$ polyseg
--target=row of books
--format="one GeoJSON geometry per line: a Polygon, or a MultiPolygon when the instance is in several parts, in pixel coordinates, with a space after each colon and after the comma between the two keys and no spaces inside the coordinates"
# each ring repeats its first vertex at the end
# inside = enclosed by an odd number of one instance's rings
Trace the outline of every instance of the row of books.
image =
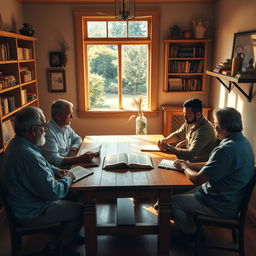
{"type": "Polygon", "coordinates": [[[18,50],[17,54],[18,52],[18,60],[24,60],[33,59],[33,52],[31,48],[24,48],[18,47],[17,51],[18,50]]]}
{"type": "Polygon", "coordinates": [[[169,85],[169,91],[201,91],[202,89],[202,81],[200,78],[196,78],[192,79],[192,78],[187,79],[179,78],[170,78],[168,79],[169,85]]]}
{"type": "Polygon", "coordinates": [[[1,42],[0,45],[0,61],[6,61],[11,59],[10,52],[10,47],[8,43],[6,42],[1,42]]]}
{"type": "Polygon", "coordinates": [[[204,57],[204,48],[203,46],[199,46],[189,47],[172,45],[171,47],[170,45],[169,57],[172,58],[200,58],[204,57]]]}
{"type": "Polygon", "coordinates": [[[9,113],[10,112],[15,110],[15,97],[13,96],[4,96],[6,97],[1,97],[1,106],[3,115],[5,115],[9,113]]]}
{"type": "Polygon", "coordinates": [[[0,76],[0,90],[11,87],[16,85],[17,83],[16,77],[13,75],[2,75],[4,76],[0,76]]]}
{"type": "Polygon", "coordinates": [[[204,63],[202,59],[201,61],[173,61],[169,62],[169,68],[168,66],[169,73],[202,73],[203,71],[203,67],[204,63]]]}

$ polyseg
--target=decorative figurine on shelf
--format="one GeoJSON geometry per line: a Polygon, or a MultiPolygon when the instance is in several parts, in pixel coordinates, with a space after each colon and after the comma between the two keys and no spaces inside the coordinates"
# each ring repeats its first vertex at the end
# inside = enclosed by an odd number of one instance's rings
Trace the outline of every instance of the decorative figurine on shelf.
{"type": "Polygon", "coordinates": [[[19,30],[20,34],[28,36],[33,36],[35,32],[33,29],[31,24],[25,23],[24,23],[22,28],[20,29],[19,30]]]}
{"type": "Polygon", "coordinates": [[[181,27],[180,27],[176,25],[174,25],[174,26],[170,28],[170,38],[175,39],[183,38],[182,37],[182,31],[181,27]]]}
{"type": "Polygon", "coordinates": [[[237,53],[237,54],[234,58],[233,56],[232,63],[231,75],[234,76],[241,72],[242,70],[242,65],[244,58],[244,54],[242,53],[237,53]]]}
{"type": "Polygon", "coordinates": [[[200,19],[197,23],[195,20],[192,20],[192,21],[194,28],[195,38],[197,39],[201,39],[205,38],[205,34],[207,29],[209,25],[209,22],[208,21],[204,21],[200,19]]]}
{"type": "Polygon", "coordinates": [[[255,67],[254,66],[254,59],[252,58],[251,57],[248,63],[248,66],[246,68],[242,68],[242,71],[248,73],[255,73],[256,71],[255,67]]]}

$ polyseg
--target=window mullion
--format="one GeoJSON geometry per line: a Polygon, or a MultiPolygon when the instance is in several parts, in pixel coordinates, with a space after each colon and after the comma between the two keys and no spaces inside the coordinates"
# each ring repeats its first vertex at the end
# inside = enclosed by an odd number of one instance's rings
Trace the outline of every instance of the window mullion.
{"type": "Polygon", "coordinates": [[[122,100],[122,45],[120,44],[118,44],[118,93],[119,105],[119,109],[123,109],[122,100]]]}

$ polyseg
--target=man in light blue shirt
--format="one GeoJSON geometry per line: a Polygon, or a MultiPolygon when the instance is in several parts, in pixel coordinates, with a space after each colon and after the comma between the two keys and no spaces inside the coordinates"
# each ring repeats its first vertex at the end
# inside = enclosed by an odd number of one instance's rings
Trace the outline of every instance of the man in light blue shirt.
{"type": "Polygon", "coordinates": [[[194,222],[194,214],[199,213],[205,215],[222,218],[235,218],[246,193],[247,186],[254,174],[254,155],[250,144],[241,132],[243,128],[242,125],[241,115],[235,108],[225,108],[217,110],[214,114],[214,124],[217,136],[221,141],[219,145],[213,150],[207,163],[203,164],[190,163],[182,160],[176,160],[175,164],[178,169],[183,170],[185,175],[196,185],[201,185],[198,192],[176,195],[172,199],[172,211],[175,221],[175,225],[183,231],[183,233],[190,234],[196,232],[196,226],[194,222]]]}
{"type": "Polygon", "coordinates": [[[70,126],[73,115],[73,104],[63,99],[59,99],[52,103],[51,111],[52,119],[49,123],[47,128],[48,128],[46,135],[46,142],[42,149],[42,153],[49,163],[60,168],[64,168],[68,167],[73,164],[83,162],[89,162],[97,154],[93,153],[86,153],[82,155],[78,156],[76,155],[81,144],[82,140],[80,136],[78,136],[70,126]]]}
{"type": "Polygon", "coordinates": [[[1,179],[1,186],[3,189],[5,198],[17,222],[24,226],[34,226],[58,222],[62,222],[62,229],[58,237],[57,243],[67,248],[65,250],[69,251],[69,255],[78,255],[70,250],[69,246],[82,226],[83,222],[83,206],[78,203],[65,200],[62,200],[67,194],[74,178],[73,174],[66,170],[59,170],[55,167],[49,164],[41,154],[39,147],[45,143],[45,134],[47,127],[44,115],[41,109],[34,107],[27,107],[18,112],[15,119],[15,128],[16,136],[10,143],[4,155],[2,166],[1,179]]]}

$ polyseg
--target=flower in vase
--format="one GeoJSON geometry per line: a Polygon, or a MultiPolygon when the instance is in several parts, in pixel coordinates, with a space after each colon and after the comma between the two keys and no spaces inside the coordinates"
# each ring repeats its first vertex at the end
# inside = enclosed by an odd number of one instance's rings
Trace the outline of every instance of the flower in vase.
{"type": "MultiPolygon", "coordinates": [[[[143,114],[142,109],[143,103],[142,105],[143,101],[143,99],[140,95],[138,98],[139,99],[133,98],[131,104],[130,104],[131,106],[136,108],[138,112],[138,116],[141,116],[143,114]]],[[[135,117],[137,116],[135,115],[131,115],[133,116],[130,116],[129,120],[130,120],[135,117]]]]}
{"type": "MultiPolygon", "coordinates": [[[[144,117],[142,110],[142,105],[143,107],[142,101],[143,103],[143,99],[141,96],[136,99],[134,97],[131,103],[131,106],[136,107],[138,111],[138,115],[136,119],[136,134],[138,135],[142,135],[147,134],[147,122],[146,117],[144,117]]],[[[131,115],[129,119],[130,120],[135,117],[137,116],[135,115],[131,115]]]]}

